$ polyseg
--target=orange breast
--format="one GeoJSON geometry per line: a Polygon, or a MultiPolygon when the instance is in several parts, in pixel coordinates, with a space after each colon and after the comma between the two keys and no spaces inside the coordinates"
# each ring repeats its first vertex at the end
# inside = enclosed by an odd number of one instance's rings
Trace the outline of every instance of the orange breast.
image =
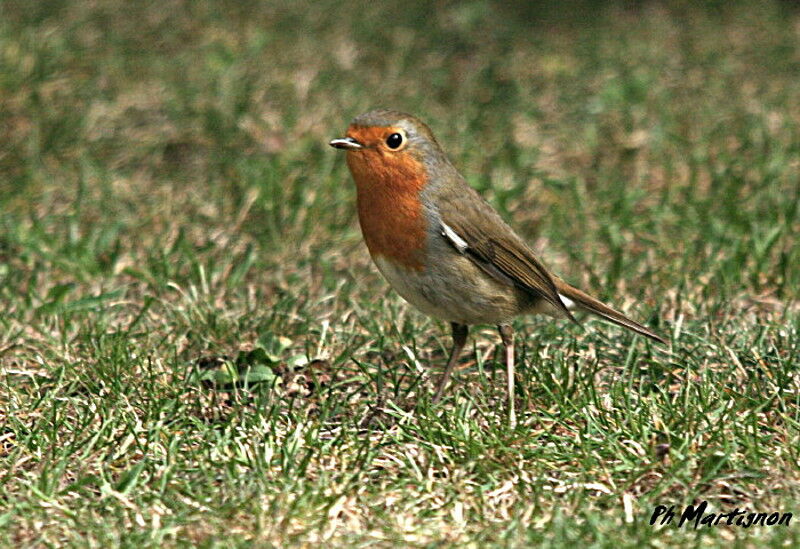
{"type": "Polygon", "coordinates": [[[424,250],[426,238],[425,222],[420,201],[420,192],[425,183],[426,173],[423,166],[410,155],[392,155],[383,151],[373,149],[347,153],[347,162],[357,187],[357,206],[360,224],[365,242],[372,256],[383,256],[397,264],[416,270],[422,270],[424,266],[424,250]]]}

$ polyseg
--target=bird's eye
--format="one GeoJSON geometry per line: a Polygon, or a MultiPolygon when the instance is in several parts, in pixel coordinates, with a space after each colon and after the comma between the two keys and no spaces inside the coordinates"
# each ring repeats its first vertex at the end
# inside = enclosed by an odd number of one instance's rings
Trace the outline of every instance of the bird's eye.
{"type": "Polygon", "coordinates": [[[391,133],[386,139],[386,144],[390,149],[395,150],[399,148],[404,142],[404,137],[399,133],[391,133]]]}

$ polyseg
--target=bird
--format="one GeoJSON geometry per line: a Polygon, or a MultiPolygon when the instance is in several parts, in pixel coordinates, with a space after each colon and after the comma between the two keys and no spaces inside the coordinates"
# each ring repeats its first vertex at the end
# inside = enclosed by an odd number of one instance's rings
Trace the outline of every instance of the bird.
{"type": "Polygon", "coordinates": [[[356,207],[363,238],[371,258],[383,276],[399,295],[423,313],[451,324],[452,348],[432,402],[440,400],[465,345],[471,325],[496,324],[503,345],[507,378],[508,410],[511,425],[517,424],[514,403],[515,370],[513,318],[527,314],[544,314],[577,322],[571,310],[585,311],[662,344],[667,342],[653,331],[566,282],[551,272],[524,241],[465,179],[451,162],[429,127],[413,115],[389,109],[375,109],[355,117],[349,125],[344,136],[330,140],[329,146],[346,151],[346,162],[356,188],[356,207]]]}

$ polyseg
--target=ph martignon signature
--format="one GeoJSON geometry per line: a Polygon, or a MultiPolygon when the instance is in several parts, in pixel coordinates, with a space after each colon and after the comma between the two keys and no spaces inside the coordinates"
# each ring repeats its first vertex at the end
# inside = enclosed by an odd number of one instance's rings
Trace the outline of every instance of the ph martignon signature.
{"type": "MultiPolygon", "coordinates": [[[[704,526],[709,527],[723,525],[747,528],[754,526],[771,526],[780,525],[789,526],[793,514],[776,512],[750,512],[746,509],[740,511],[738,507],[731,511],[718,513],[708,512],[708,501],[703,500],[698,506],[688,505],[680,513],[677,527],[682,528],[686,522],[693,523],[695,529],[704,526]]],[[[672,524],[676,516],[675,506],[656,505],[649,522],[651,526],[657,523],[661,525],[672,524]]]]}

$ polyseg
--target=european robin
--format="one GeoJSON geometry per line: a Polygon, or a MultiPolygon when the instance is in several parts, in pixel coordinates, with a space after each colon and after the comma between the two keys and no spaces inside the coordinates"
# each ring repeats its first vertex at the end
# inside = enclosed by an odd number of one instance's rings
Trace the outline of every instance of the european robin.
{"type": "Polygon", "coordinates": [[[406,300],[424,313],[451,323],[453,339],[452,350],[433,400],[440,399],[466,341],[469,324],[496,324],[505,349],[510,419],[514,424],[514,347],[511,320],[521,314],[542,313],[575,321],[570,309],[584,310],[661,343],[666,342],[649,329],[567,283],[547,269],[530,248],[501,218],[485,199],[469,185],[450,161],[427,126],[413,115],[380,108],[357,116],[351,123],[344,137],[331,140],[330,146],[347,151],[346,161],[356,185],[358,217],[366,245],[375,264],[394,289],[406,300]]]}

